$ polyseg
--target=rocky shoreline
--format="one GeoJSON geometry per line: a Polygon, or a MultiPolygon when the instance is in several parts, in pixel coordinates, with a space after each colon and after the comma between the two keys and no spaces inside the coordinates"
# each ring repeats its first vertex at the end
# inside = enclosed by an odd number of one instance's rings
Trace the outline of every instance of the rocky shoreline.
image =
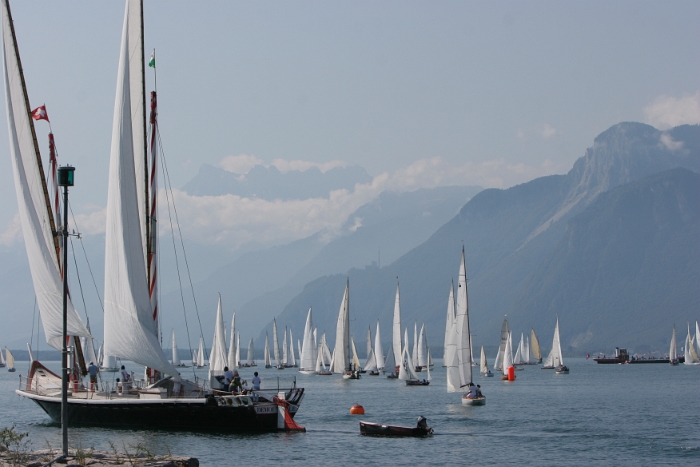
{"type": "MultiPolygon", "coordinates": [[[[69,457],[55,461],[51,465],[59,467],[78,467],[82,466],[101,467],[113,466],[134,467],[199,467],[199,459],[179,456],[165,455],[150,455],[146,453],[127,453],[96,451],[91,449],[85,450],[69,450],[69,457]]],[[[31,467],[42,467],[53,461],[59,454],[54,450],[40,450],[23,452],[11,451],[0,452],[0,467],[12,467],[16,466],[31,467]]]]}

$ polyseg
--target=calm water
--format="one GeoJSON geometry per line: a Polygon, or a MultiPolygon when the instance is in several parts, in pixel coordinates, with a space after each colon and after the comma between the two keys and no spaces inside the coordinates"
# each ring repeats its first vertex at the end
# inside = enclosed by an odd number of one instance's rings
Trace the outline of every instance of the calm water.
{"type": "MultiPolygon", "coordinates": [[[[108,449],[110,440],[120,449],[142,443],[155,453],[171,453],[197,457],[206,466],[241,464],[327,465],[332,462],[342,465],[360,462],[380,463],[385,465],[474,463],[478,465],[530,464],[545,465],[700,465],[700,405],[697,398],[700,379],[700,366],[638,365],[599,365],[583,359],[568,359],[570,375],[555,375],[553,371],[532,366],[518,372],[515,383],[502,382],[499,378],[475,378],[488,398],[484,407],[462,407],[459,394],[446,394],[444,368],[437,367],[431,374],[433,381],[429,387],[406,387],[402,381],[366,376],[358,381],[346,381],[337,376],[306,376],[292,370],[257,369],[267,381],[282,375],[297,376],[298,384],[307,390],[296,420],[307,428],[307,433],[246,435],[199,434],[75,428],[69,431],[71,447],[108,449]],[[423,439],[399,439],[364,437],[359,434],[359,420],[414,426],[418,415],[424,415],[436,432],[435,436],[423,439]],[[363,404],[365,416],[349,416],[349,408],[356,402],[363,404]]],[[[30,433],[33,448],[60,447],[60,431],[36,404],[13,394],[19,383],[18,373],[26,373],[26,362],[17,362],[18,374],[0,369],[0,427],[16,424],[19,429],[30,433]]],[[[253,372],[243,368],[241,376],[250,378],[253,372]]],[[[188,368],[182,375],[192,374],[188,368]]]]}

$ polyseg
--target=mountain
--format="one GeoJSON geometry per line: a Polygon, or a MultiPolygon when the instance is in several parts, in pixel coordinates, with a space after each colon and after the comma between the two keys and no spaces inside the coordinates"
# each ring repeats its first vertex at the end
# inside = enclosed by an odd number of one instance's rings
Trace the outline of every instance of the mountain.
{"type": "MultiPolygon", "coordinates": [[[[601,133],[568,174],[545,177],[504,190],[492,189],[482,191],[468,202],[454,219],[449,221],[425,242],[380,270],[351,270],[348,274],[322,277],[306,285],[303,292],[289,303],[277,320],[279,325],[291,325],[298,336],[308,307],[313,304],[315,325],[330,332],[329,341],[334,342],[335,324],[346,277],[350,278],[352,334],[360,336],[379,319],[383,330],[385,346],[390,342],[389,332],[397,275],[401,283],[403,325],[411,327],[414,321],[426,322],[429,342],[436,347],[442,346],[448,291],[451,279],[457,276],[460,249],[463,244],[466,252],[474,346],[492,344],[497,338],[504,315],[508,313],[513,331],[525,331],[534,326],[545,346],[553,329],[555,307],[560,312],[562,345],[580,349],[612,347],[621,343],[612,337],[616,329],[610,326],[610,334],[595,334],[589,338],[585,337],[590,330],[582,325],[586,320],[567,323],[567,310],[574,305],[562,300],[550,306],[548,301],[558,289],[565,290],[564,282],[576,276],[576,261],[559,264],[567,256],[558,249],[574,248],[573,244],[563,243],[578,216],[595,216],[616,208],[612,199],[601,194],[661,172],[680,167],[700,173],[700,127],[686,125],[663,132],[640,123],[620,123],[601,133]],[[552,286],[545,289],[537,279],[537,274],[553,278],[552,286]],[[522,311],[528,299],[528,312],[522,311]],[[603,211],[598,203],[607,205],[603,211]]],[[[682,242],[668,238],[665,245],[649,245],[646,237],[630,242],[641,256],[640,245],[669,251],[677,261],[673,265],[679,270],[691,269],[691,255],[682,242]]],[[[672,321],[662,328],[653,325],[655,341],[646,335],[626,342],[637,345],[656,344],[666,339],[672,321]]],[[[626,307],[624,313],[633,313],[635,300],[623,294],[611,303],[626,307]]],[[[582,297],[575,310],[593,304],[592,297],[600,289],[593,288],[590,294],[582,297]]],[[[665,296],[659,282],[652,282],[647,293],[665,296]]],[[[638,331],[648,323],[645,317],[627,326],[638,331]]],[[[623,313],[607,305],[595,302],[605,313],[623,313]]],[[[602,230],[596,234],[606,238],[614,232],[602,230]]],[[[663,273],[675,278],[668,263],[663,273]]],[[[652,226],[654,218],[640,207],[652,226]]],[[[626,201],[641,206],[643,198],[626,201]]],[[[593,236],[582,238],[593,243],[593,236]]],[[[593,226],[602,227],[603,220],[593,226]]],[[[597,298],[602,301],[608,292],[597,298]]]]}
{"type": "Polygon", "coordinates": [[[217,196],[229,194],[250,198],[257,198],[269,200],[281,199],[285,200],[294,199],[327,198],[332,190],[344,189],[352,191],[356,184],[364,184],[372,182],[372,177],[360,166],[337,167],[324,172],[314,166],[304,171],[290,171],[282,174],[275,166],[266,167],[259,165],[253,167],[246,175],[236,174],[204,163],[200,168],[199,173],[183,187],[184,191],[193,196],[217,196]]]}
{"type": "MultiPolygon", "coordinates": [[[[317,277],[367,265],[376,268],[378,262],[393,262],[407,251],[423,242],[456,213],[481,187],[455,187],[424,189],[404,193],[383,192],[373,201],[361,207],[350,216],[339,232],[322,232],[286,245],[244,254],[234,261],[215,270],[210,276],[194,285],[201,309],[213,311],[200,313],[205,338],[212,328],[217,296],[221,293],[226,314],[237,311],[237,326],[243,336],[258,332],[262,326],[278,314],[289,300],[302,291],[304,284],[317,277]]],[[[163,295],[163,309],[182,309],[179,291],[163,295]]],[[[185,323],[177,316],[175,326],[181,326],[185,323]]]]}

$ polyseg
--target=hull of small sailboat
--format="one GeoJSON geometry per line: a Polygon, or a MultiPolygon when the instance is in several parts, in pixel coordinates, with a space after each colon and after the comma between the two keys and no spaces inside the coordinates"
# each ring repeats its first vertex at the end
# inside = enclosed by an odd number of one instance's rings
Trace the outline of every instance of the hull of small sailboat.
{"type": "Polygon", "coordinates": [[[555,374],[569,374],[569,370],[568,367],[564,366],[559,366],[561,367],[557,367],[555,371],[555,374]]]}
{"type": "Polygon", "coordinates": [[[462,404],[464,405],[475,406],[480,406],[485,405],[485,396],[482,396],[474,398],[469,398],[466,394],[462,396],[462,404]]]}

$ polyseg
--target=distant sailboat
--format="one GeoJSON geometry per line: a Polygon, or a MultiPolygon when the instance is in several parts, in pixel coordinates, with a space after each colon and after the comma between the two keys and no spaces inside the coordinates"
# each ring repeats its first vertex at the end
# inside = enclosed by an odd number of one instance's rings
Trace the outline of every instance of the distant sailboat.
{"type": "Polygon", "coordinates": [[[396,369],[397,366],[393,351],[393,346],[389,347],[387,356],[385,362],[385,366],[384,370],[387,374],[387,378],[392,379],[396,379],[398,376],[396,369]]]}
{"type": "Polygon", "coordinates": [[[399,372],[398,379],[405,381],[406,385],[411,386],[421,386],[428,385],[429,381],[419,379],[415,371],[415,365],[408,350],[408,346],[405,346],[403,355],[399,367],[399,372]]]}
{"type": "Polygon", "coordinates": [[[196,359],[197,368],[202,368],[207,365],[205,364],[204,349],[204,344],[203,339],[204,338],[200,337],[199,346],[197,354],[197,361],[196,359]]]}
{"type": "Polygon", "coordinates": [[[249,342],[247,353],[246,366],[248,367],[252,367],[257,366],[255,361],[254,354],[255,353],[254,348],[254,341],[252,337],[249,342]]]}
{"type": "Polygon", "coordinates": [[[452,327],[455,322],[455,314],[454,291],[454,282],[452,281],[449,294],[447,310],[446,321],[446,325],[444,341],[443,356],[443,367],[447,367],[447,355],[448,341],[452,327]]]}
{"type": "Polygon", "coordinates": [[[502,369],[503,376],[502,377],[503,380],[508,380],[508,376],[509,368],[513,365],[512,342],[512,332],[509,332],[506,342],[505,350],[503,354],[502,369]]]}
{"type": "Polygon", "coordinates": [[[493,373],[488,369],[488,364],[486,359],[486,355],[483,346],[481,346],[480,368],[480,372],[482,376],[487,377],[493,377],[493,373]]]}
{"type": "Polygon", "coordinates": [[[684,364],[689,365],[696,365],[700,364],[700,360],[696,351],[694,347],[694,340],[691,336],[689,324],[688,325],[688,333],[685,342],[684,351],[684,355],[685,359],[684,364]]]}
{"type": "Polygon", "coordinates": [[[103,358],[103,364],[99,371],[104,372],[116,372],[120,370],[117,364],[117,357],[108,355],[103,358]]]}
{"type": "Polygon", "coordinates": [[[289,367],[297,367],[298,365],[295,356],[294,346],[293,342],[294,342],[292,333],[292,329],[290,327],[289,332],[289,367]]]}
{"type": "Polygon", "coordinates": [[[425,328],[425,324],[423,322],[419,333],[418,344],[417,359],[418,357],[417,367],[421,369],[425,369],[429,366],[428,359],[428,348],[426,332],[425,328]]]}
{"type": "Polygon", "coordinates": [[[494,369],[500,372],[503,368],[503,359],[505,348],[509,336],[509,332],[508,321],[506,317],[502,325],[501,333],[501,337],[498,352],[494,364],[494,369]]]}
{"type": "Polygon", "coordinates": [[[15,366],[15,362],[14,357],[10,350],[6,347],[5,346],[5,350],[6,358],[5,358],[7,370],[9,372],[14,372],[16,371],[15,366]]]}
{"type": "MultiPolygon", "coordinates": [[[[281,355],[279,346],[278,335],[277,330],[276,319],[273,319],[273,353],[275,361],[275,365],[278,370],[283,370],[284,366],[281,359],[281,355]]],[[[286,337],[286,332],[285,335],[286,337]]]]}
{"type": "MultiPolygon", "coordinates": [[[[397,283],[395,298],[395,304],[393,316],[392,329],[392,345],[393,355],[395,359],[401,357],[402,353],[401,330],[401,318],[400,295],[399,284],[397,283]]],[[[394,372],[398,370],[395,367],[394,372]]]]}
{"type": "Polygon", "coordinates": [[[172,349],[172,365],[175,367],[186,367],[188,366],[183,363],[182,363],[179,357],[178,349],[177,345],[176,340],[174,329],[172,331],[171,343],[172,349]]]}
{"type": "Polygon", "coordinates": [[[380,370],[384,370],[385,366],[384,357],[381,340],[380,333],[380,329],[379,320],[377,320],[377,327],[375,337],[375,346],[374,351],[377,369],[380,370]]]}
{"type": "Polygon", "coordinates": [[[566,374],[569,372],[568,368],[564,365],[560,341],[558,317],[557,318],[553,337],[552,348],[544,363],[542,369],[555,369],[557,374],[566,374]]]}
{"type": "Polygon", "coordinates": [[[236,313],[234,312],[233,314],[231,326],[229,346],[228,348],[227,359],[229,370],[234,371],[238,366],[236,359],[236,327],[235,323],[236,319],[236,313]]]}
{"type": "Polygon", "coordinates": [[[353,363],[350,358],[350,349],[351,343],[349,325],[349,280],[347,280],[339,311],[336,329],[336,338],[333,357],[334,360],[332,370],[333,372],[342,374],[344,379],[348,379],[353,376],[353,372],[360,368],[352,368],[353,363]]]}
{"type": "Polygon", "coordinates": [[[312,310],[313,309],[309,308],[304,329],[303,342],[300,357],[299,372],[306,374],[313,374],[317,373],[318,355],[318,346],[315,340],[313,331],[312,310]]]}
{"type": "Polygon", "coordinates": [[[223,375],[225,366],[227,368],[226,337],[223,316],[221,297],[219,297],[216,314],[214,335],[211,349],[209,357],[209,368],[208,372],[210,380],[214,376],[223,375]]]}
{"type": "Polygon", "coordinates": [[[376,358],[375,353],[372,347],[371,327],[368,327],[366,347],[366,352],[367,356],[365,364],[361,372],[370,372],[371,375],[378,375],[378,370],[376,358]]]}
{"type": "Polygon", "coordinates": [[[539,341],[533,328],[531,328],[531,351],[533,356],[536,361],[535,364],[539,364],[542,363],[542,356],[539,341]]]}
{"type": "Polygon", "coordinates": [[[674,366],[679,364],[677,352],[676,331],[674,324],[673,329],[672,336],[670,344],[669,357],[669,363],[674,366]]]}
{"type": "Polygon", "coordinates": [[[265,342],[264,355],[264,367],[267,368],[272,368],[271,359],[269,345],[269,341],[267,331],[266,334],[265,342]]]}

